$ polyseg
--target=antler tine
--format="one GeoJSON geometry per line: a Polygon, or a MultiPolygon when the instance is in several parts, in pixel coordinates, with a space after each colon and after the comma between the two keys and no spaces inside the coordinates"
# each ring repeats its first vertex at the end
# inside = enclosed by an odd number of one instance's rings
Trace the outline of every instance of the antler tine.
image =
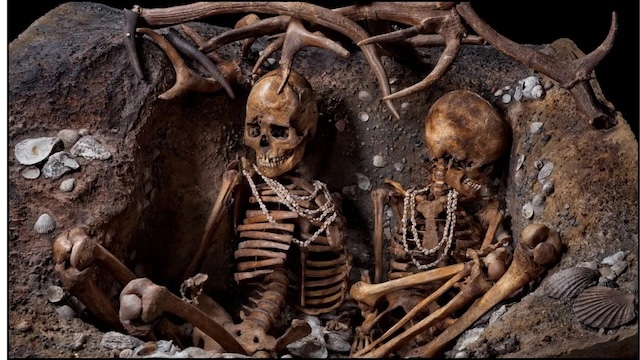
{"type": "Polygon", "coordinates": [[[313,46],[330,50],[344,57],[348,56],[349,52],[337,43],[327,38],[320,35],[313,34],[306,30],[300,20],[292,18],[287,28],[283,45],[282,46],[281,57],[279,63],[282,69],[282,82],[278,89],[278,94],[282,91],[288,79],[293,61],[294,55],[301,49],[306,46],[313,46]]]}
{"type": "Polygon", "coordinates": [[[241,27],[236,28],[209,39],[204,45],[200,47],[201,51],[206,52],[214,50],[231,42],[248,38],[253,38],[264,35],[272,34],[285,31],[290,20],[290,16],[285,16],[283,15],[256,21],[241,27]]]}
{"type": "Polygon", "coordinates": [[[124,8],[125,28],[125,40],[124,44],[127,52],[135,74],[139,79],[143,79],[144,77],[139,60],[136,48],[135,39],[136,28],[137,20],[139,15],[135,12],[124,8]]]}
{"type": "MultiPolygon", "coordinates": [[[[172,46],[170,42],[161,35],[149,28],[139,28],[135,31],[145,34],[152,38],[168,56],[176,72],[176,82],[174,86],[159,96],[160,99],[167,100],[177,97],[181,94],[189,91],[206,92],[212,92],[221,88],[221,84],[213,79],[206,79],[196,74],[190,70],[181,57],[176,49],[172,46]]],[[[238,71],[231,70],[230,73],[234,73],[238,71]]]]}
{"type": "Polygon", "coordinates": [[[439,18],[431,18],[425,20],[419,24],[408,28],[402,29],[395,31],[389,33],[372,36],[357,43],[358,47],[359,46],[367,44],[371,44],[381,42],[388,42],[402,40],[415,36],[419,34],[424,31],[426,31],[439,23],[439,18]]]}
{"type": "MultiPolygon", "coordinates": [[[[200,35],[199,33],[189,26],[185,24],[181,24],[181,28],[184,33],[191,38],[191,39],[198,47],[202,46],[206,42],[205,38],[200,35]]],[[[206,53],[207,56],[216,62],[221,62],[224,60],[215,51],[211,51],[206,53]]]]}
{"type": "MultiPolygon", "coordinates": [[[[235,23],[234,29],[247,26],[253,24],[261,19],[255,14],[248,14],[235,23]]],[[[243,57],[247,55],[253,43],[256,41],[257,37],[248,37],[243,43],[241,51],[243,57]]]]}
{"type": "Polygon", "coordinates": [[[603,112],[602,105],[596,99],[590,86],[587,82],[588,76],[596,65],[611,49],[617,28],[617,17],[615,11],[612,15],[612,22],[606,38],[600,46],[582,59],[577,59],[570,62],[562,61],[541,52],[517,43],[499,34],[478,16],[468,2],[463,2],[456,6],[457,11],[473,30],[495,48],[519,62],[559,82],[562,87],[570,90],[576,103],[576,107],[587,119],[591,125],[598,124],[606,128],[615,125],[616,121],[603,112]]]}
{"type": "MultiPolygon", "coordinates": [[[[137,12],[148,25],[170,25],[216,15],[245,12],[292,16],[333,30],[342,33],[356,43],[368,37],[368,33],[354,21],[338,13],[320,6],[298,2],[199,2],[191,4],[157,9],[146,9],[135,5],[133,11],[137,12]]],[[[364,45],[360,47],[372,69],[380,85],[383,97],[390,94],[390,85],[385,70],[378,56],[374,45],[364,45]]],[[[401,118],[390,100],[383,100],[396,118],[401,118]]],[[[437,6],[447,5],[445,2],[437,6]]]]}
{"type": "Polygon", "coordinates": [[[272,42],[263,49],[262,53],[257,60],[252,70],[252,73],[256,74],[260,67],[268,57],[283,46],[285,38],[284,33],[279,35],[279,37],[272,42]]]}
{"type": "Polygon", "coordinates": [[[180,52],[185,55],[201,64],[226,91],[231,98],[235,99],[234,93],[231,87],[222,74],[211,60],[211,59],[184,40],[180,35],[177,30],[170,28],[166,36],[167,40],[180,52]]]}

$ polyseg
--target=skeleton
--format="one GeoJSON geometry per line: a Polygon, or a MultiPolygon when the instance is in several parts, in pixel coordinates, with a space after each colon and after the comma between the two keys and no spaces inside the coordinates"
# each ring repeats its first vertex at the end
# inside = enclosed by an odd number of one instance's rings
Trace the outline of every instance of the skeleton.
{"type": "MultiPolygon", "coordinates": [[[[221,84],[232,96],[221,75],[203,54],[196,56],[198,50],[210,56],[215,49],[235,41],[245,39],[242,49],[244,56],[258,36],[276,35],[275,39],[264,51],[252,70],[257,73],[261,64],[275,51],[282,48],[280,63],[283,67],[286,79],[292,63],[293,54],[302,46],[311,45],[326,48],[346,57],[350,52],[323,36],[321,32],[327,30],[342,33],[361,49],[380,84],[383,100],[395,117],[400,118],[391,101],[426,89],[443,76],[449,70],[463,44],[481,44],[486,42],[513,59],[556,81],[573,95],[577,109],[594,128],[607,128],[617,125],[613,111],[597,100],[589,80],[595,67],[611,49],[617,28],[617,15],[613,12],[610,29],[602,44],[584,57],[565,61],[529,47],[514,42],[495,31],[476,14],[469,2],[426,2],[410,3],[374,2],[343,7],[331,10],[313,4],[294,2],[200,2],[158,9],[150,9],[134,6],[132,10],[125,10],[125,42],[136,76],[144,78],[136,53],[135,33],[149,33],[136,28],[136,23],[140,21],[150,26],[166,26],[218,15],[247,12],[274,15],[261,21],[254,13],[244,17],[234,29],[208,40],[203,39],[183,25],[183,29],[198,45],[198,49],[189,47],[187,57],[198,59],[221,84]],[[444,45],[443,52],[431,71],[421,82],[392,94],[387,76],[380,60],[380,55],[417,60],[416,48],[444,45]],[[320,29],[312,34],[303,29],[303,21],[320,29]],[[357,23],[363,21],[376,33],[372,37],[357,23]],[[469,30],[475,31],[477,35],[468,35],[469,30]],[[392,31],[392,25],[398,26],[398,30],[392,31]]],[[[203,91],[204,87],[197,87],[185,79],[194,75],[174,63],[178,74],[176,84],[172,89],[172,97],[196,89],[203,91]]],[[[176,35],[173,40],[181,42],[176,35]]],[[[195,83],[203,83],[201,78],[195,83]]]]}
{"type": "Polygon", "coordinates": [[[366,276],[351,288],[351,296],[360,304],[364,319],[352,348],[353,356],[385,356],[413,339],[419,344],[429,340],[453,321],[450,317],[490,289],[493,283],[504,274],[511,255],[505,246],[512,239],[502,226],[504,215],[498,208],[498,200],[487,195],[486,189],[493,163],[499,159],[510,142],[510,133],[507,125],[495,108],[477,94],[466,90],[457,90],[446,94],[435,102],[428,112],[425,126],[426,144],[435,158],[431,182],[419,190],[404,190],[397,182],[386,179],[390,189],[378,189],[372,193],[375,215],[374,236],[375,272],[373,285],[366,276]],[[386,200],[398,221],[398,231],[391,239],[390,248],[389,281],[381,283],[382,269],[383,222],[381,217],[386,200]],[[435,300],[449,292],[458,281],[459,289],[449,301],[440,305],[435,300]],[[374,331],[386,320],[393,325],[377,339],[373,340],[374,331]],[[375,349],[404,325],[407,329],[394,339],[375,349]],[[406,315],[399,321],[390,314],[401,307],[406,315]],[[445,284],[440,281],[450,278],[445,284]]]}
{"type": "Polygon", "coordinates": [[[263,77],[254,85],[247,101],[245,128],[245,144],[256,152],[256,165],[243,158],[230,164],[224,174],[221,189],[213,206],[200,246],[185,272],[186,279],[181,288],[183,300],[145,278],[137,279],[125,266],[81,229],[74,229],[54,242],[54,257],[58,274],[67,288],[78,295],[106,323],[118,328],[118,317],[126,330],[133,334],[154,338],[154,331],[163,337],[167,336],[178,341],[177,329],[161,316],[171,312],[196,326],[193,342],[209,350],[228,351],[257,356],[275,356],[290,343],[308,335],[310,328],[305,321],[295,320],[287,331],[277,339],[270,334],[292,291],[294,307],[303,313],[314,315],[330,312],[342,304],[348,289],[348,279],[351,267],[344,240],[344,219],[340,213],[339,199],[330,194],[325,184],[319,181],[309,181],[291,174],[304,155],[305,147],[315,133],[317,125],[317,111],[315,97],[309,83],[297,72],[291,71],[285,86],[278,92],[283,79],[282,70],[274,70],[263,77]],[[236,219],[240,241],[234,255],[237,265],[234,278],[250,295],[240,315],[242,322],[234,325],[231,315],[200,290],[206,275],[195,272],[202,262],[226,204],[233,194],[236,209],[245,212],[236,219]],[[125,286],[120,295],[119,312],[87,277],[77,275],[92,271],[94,262],[103,265],[125,286]],[[247,185],[252,194],[243,198],[247,185]],[[196,298],[186,299],[188,293],[195,294],[196,298]]]}

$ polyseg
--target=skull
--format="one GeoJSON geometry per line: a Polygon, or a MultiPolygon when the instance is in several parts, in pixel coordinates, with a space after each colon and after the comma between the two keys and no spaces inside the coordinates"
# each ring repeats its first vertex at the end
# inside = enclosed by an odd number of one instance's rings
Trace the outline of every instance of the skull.
{"type": "Polygon", "coordinates": [[[455,90],[446,94],[433,103],[427,114],[425,128],[426,144],[441,168],[446,168],[444,175],[444,182],[466,197],[473,197],[486,180],[492,169],[492,163],[499,159],[510,144],[511,138],[510,128],[497,110],[491,104],[476,93],[466,90],[455,90]]]}
{"type": "Polygon", "coordinates": [[[257,165],[261,173],[268,177],[274,178],[291,170],[300,162],[303,156],[307,142],[314,136],[317,126],[317,107],[314,93],[308,81],[298,73],[291,71],[287,84],[279,94],[277,91],[282,80],[281,70],[277,69],[268,73],[256,82],[249,95],[246,108],[244,143],[255,151],[257,165]]]}

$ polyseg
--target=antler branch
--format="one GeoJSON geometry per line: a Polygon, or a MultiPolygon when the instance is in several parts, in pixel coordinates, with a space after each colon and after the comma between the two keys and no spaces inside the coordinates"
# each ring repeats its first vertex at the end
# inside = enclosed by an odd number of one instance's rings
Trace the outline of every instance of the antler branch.
{"type": "Polygon", "coordinates": [[[583,58],[570,61],[562,61],[546,54],[515,42],[501,35],[493,29],[477,15],[468,2],[464,2],[456,6],[457,11],[473,30],[490,44],[503,53],[521,63],[559,82],[562,87],[568,89],[575,99],[577,108],[587,119],[592,126],[608,128],[616,124],[609,111],[603,111],[602,104],[598,103],[592,90],[588,83],[589,77],[594,68],[611,49],[617,28],[617,15],[613,11],[611,25],[607,36],[601,45],[583,58]]]}

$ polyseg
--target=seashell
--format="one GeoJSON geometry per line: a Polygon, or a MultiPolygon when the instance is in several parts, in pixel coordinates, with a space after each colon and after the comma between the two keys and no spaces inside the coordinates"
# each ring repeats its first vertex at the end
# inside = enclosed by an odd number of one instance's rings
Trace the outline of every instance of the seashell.
{"type": "Polygon", "coordinates": [[[598,284],[596,285],[609,288],[617,288],[618,286],[617,282],[608,278],[600,276],[598,280],[598,284]]]}
{"type": "Polygon", "coordinates": [[[522,216],[528,219],[530,219],[532,216],[533,218],[534,211],[533,206],[531,203],[527,203],[523,205],[522,210],[522,216]]]}
{"type": "Polygon", "coordinates": [[[20,332],[27,332],[31,330],[32,326],[30,322],[25,320],[23,320],[14,326],[14,329],[20,332]]]}
{"type": "Polygon", "coordinates": [[[111,157],[111,153],[96,139],[89,135],[87,135],[82,137],[71,147],[70,151],[71,155],[76,156],[80,156],[90,160],[105,160],[111,157]]]}
{"type": "Polygon", "coordinates": [[[626,255],[624,251],[620,251],[610,256],[605,257],[602,261],[601,264],[610,266],[615,264],[616,263],[625,259],[626,255]]]}
{"type": "Polygon", "coordinates": [[[520,170],[522,167],[524,163],[526,156],[524,155],[520,155],[518,158],[516,168],[516,170],[520,170]]]}
{"type": "Polygon", "coordinates": [[[29,179],[37,179],[40,175],[40,169],[34,166],[30,166],[25,168],[24,168],[21,173],[24,178],[29,179]]]}
{"type": "Polygon", "coordinates": [[[541,132],[544,124],[541,122],[533,122],[530,124],[529,133],[532,134],[536,134],[541,132]]]}
{"type": "Polygon", "coordinates": [[[368,177],[360,173],[355,173],[356,177],[357,177],[358,187],[363,190],[368,191],[371,187],[371,183],[368,177]]]}
{"type": "Polygon", "coordinates": [[[54,219],[48,214],[46,213],[42,213],[37,220],[34,225],[34,229],[37,233],[41,234],[45,234],[50,232],[54,230],[56,226],[54,219]]]}
{"type": "Polygon", "coordinates": [[[555,190],[555,181],[552,179],[546,180],[542,187],[542,194],[544,194],[546,196],[550,196],[555,190]]]}
{"type": "Polygon", "coordinates": [[[71,147],[79,140],[81,136],[78,131],[70,129],[63,129],[58,132],[57,137],[58,138],[63,141],[64,145],[67,149],[71,147]]]}
{"type": "Polygon", "coordinates": [[[363,90],[359,92],[358,95],[359,100],[366,102],[368,102],[372,100],[372,96],[371,95],[368,91],[364,90],[363,90]]]}
{"type": "Polygon", "coordinates": [[[599,286],[585,289],[575,300],[573,306],[573,310],[577,318],[584,324],[597,328],[614,328],[619,327],[635,319],[636,315],[635,296],[618,290],[599,286]]]}
{"type": "Polygon", "coordinates": [[[369,119],[369,115],[365,112],[362,112],[358,113],[358,119],[364,122],[367,122],[369,119]]]}
{"type": "Polygon", "coordinates": [[[64,289],[58,286],[50,286],[46,291],[47,297],[50,302],[55,303],[59,302],[63,299],[64,295],[64,289]]]}
{"type": "Polygon", "coordinates": [[[407,110],[405,109],[409,108],[410,104],[409,102],[404,102],[402,103],[401,104],[401,109],[403,110],[407,110]]]}
{"type": "Polygon", "coordinates": [[[376,167],[383,167],[387,165],[386,161],[384,157],[380,155],[375,155],[373,158],[373,165],[376,167]]]}
{"type": "Polygon", "coordinates": [[[600,275],[598,271],[587,267],[572,267],[560,271],[550,276],[544,280],[543,287],[544,292],[549,296],[555,298],[574,298],[580,294],[586,288],[597,284],[598,279],[600,275]]]}
{"type": "Polygon", "coordinates": [[[57,314],[61,317],[67,319],[75,318],[77,315],[75,311],[68,305],[64,305],[56,309],[57,314]]]}
{"type": "Polygon", "coordinates": [[[510,94],[504,94],[501,99],[503,103],[507,104],[507,103],[511,102],[512,97],[511,96],[510,94]]]}
{"type": "Polygon", "coordinates": [[[538,174],[538,181],[543,182],[546,178],[550,176],[554,168],[554,163],[552,162],[548,162],[544,164],[544,165],[540,170],[538,174]]]}
{"type": "Polygon", "coordinates": [[[73,190],[75,186],[76,180],[75,178],[70,178],[61,182],[59,189],[64,192],[69,192],[73,190]]]}
{"type": "Polygon", "coordinates": [[[64,145],[60,139],[53,137],[41,137],[39,138],[26,139],[15,145],[15,157],[22,165],[32,165],[40,163],[47,159],[54,150],[60,149],[64,145]]]}
{"type": "Polygon", "coordinates": [[[58,179],[67,173],[79,168],[80,166],[78,162],[68,153],[64,151],[54,153],[50,156],[45,164],[42,169],[42,173],[45,178],[58,179]]]}

